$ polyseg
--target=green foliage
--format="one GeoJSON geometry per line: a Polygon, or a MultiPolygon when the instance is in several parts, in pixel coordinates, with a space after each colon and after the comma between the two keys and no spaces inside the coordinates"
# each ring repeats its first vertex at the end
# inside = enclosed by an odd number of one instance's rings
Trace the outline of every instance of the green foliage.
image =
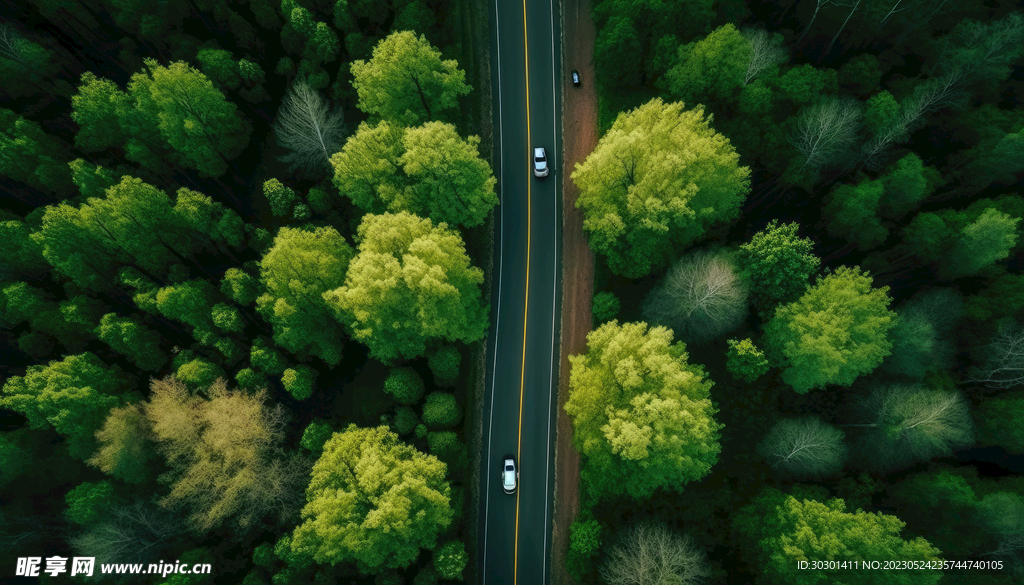
{"type": "Polygon", "coordinates": [[[417,573],[412,582],[412,585],[438,585],[439,581],[438,573],[433,564],[426,564],[417,573]]]}
{"type": "Polygon", "coordinates": [[[112,476],[130,483],[143,483],[151,479],[148,463],[155,455],[152,448],[150,424],[139,402],[111,410],[102,427],[95,435],[99,448],[87,463],[112,476]]]}
{"type": "Polygon", "coordinates": [[[29,366],[24,376],[13,376],[7,379],[0,394],[0,406],[26,415],[31,428],[40,429],[51,427],[67,439],[67,446],[72,456],[84,460],[93,453],[95,445],[94,433],[100,428],[111,409],[123,403],[126,397],[123,392],[128,385],[128,378],[116,367],[108,367],[93,354],[88,352],[80,355],[67,356],[62,361],[52,361],[48,364],[29,366]]]}
{"type": "Polygon", "coordinates": [[[0,488],[5,488],[12,482],[28,470],[32,459],[32,452],[26,448],[24,437],[28,430],[21,431],[0,433],[0,488]]]}
{"type": "Polygon", "coordinates": [[[841,88],[863,97],[876,90],[880,85],[881,78],[883,74],[882,65],[876,55],[872,53],[863,53],[850,59],[838,70],[838,80],[841,88]]]}
{"type": "Polygon", "coordinates": [[[954,328],[963,313],[963,301],[961,295],[953,289],[934,289],[916,294],[911,300],[896,309],[897,318],[890,334],[892,352],[883,363],[883,368],[889,373],[902,375],[915,379],[921,379],[929,372],[947,369],[952,363],[955,350],[954,328]]]}
{"type": "Polygon", "coordinates": [[[103,316],[96,330],[97,337],[116,351],[126,356],[141,370],[153,372],[159,370],[167,361],[167,355],[160,349],[160,337],[158,333],[130,318],[121,317],[114,313],[109,313],[103,316]]]}
{"type": "Polygon", "coordinates": [[[1007,258],[1018,239],[1017,225],[1020,221],[1021,217],[1012,217],[993,208],[988,208],[976,220],[962,229],[956,238],[949,255],[942,266],[942,274],[953,278],[972,275],[1000,260],[1007,258]]]}
{"type": "Polygon", "coordinates": [[[223,90],[237,90],[241,85],[241,78],[239,72],[239,63],[235,61],[230,52],[219,49],[203,49],[198,52],[196,58],[203,73],[223,90]]]}
{"type": "Polygon", "coordinates": [[[218,379],[227,377],[221,367],[203,358],[197,358],[181,365],[176,369],[175,374],[176,377],[193,389],[197,389],[209,387],[218,379]]]}
{"type": "Polygon", "coordinates": [[[451,489],[444,478],[445,466],[434,457],[426,455],[403,443],[385,427],[359,429],[351,424],[344,432],[335,434],[325,445],[323,454],[314,466],[306,494],[308,503],[302,511],[303,521],[294,531],[291,547],[293,553],[311,557],[318,563],[354,562],[366,574],[407,566],[415,561],[421,548],[434,549],[438,536],[450,524],[453,513],[449,504],[451,489]]]}
{"type": "Polygon", "coordinates": [[[36,123],[26,119],[9,110],[0,109],[0,151],[4,152],[0,160],[0,175],[22,182],[33,188],[58,197],[64,197],[70,194],[73,189],[70,171],[66,163],[70,157],[62,143],[45,133],[36,123]]]}
{"type": "Polygon", "coordinates": [[[937,583],[942,576],[941,572],[923,569],[877,573],[869,571],[849,571],[837,568],[798,569],[797,561],[885,560],[890,559],[929,561],[939,560],[940,551],[923,538],[904,540],[899,536],[905,524],[894,516],[858,511],[850,514],[842,500],[831,499],[824,503],[788,496],[773,488],[766,488],[754,503],[740,511],[734,519],[734,530],[747,540],[749,549],[756,552],[767,583],[799,585],[840,582],[854,584],[884,583],[891,584],[914,584],[937,583]]]}
{"type": "Polygon", "coordinates": [[[433,375],[435,385],[445,387],[454,386],[458,378],[459,374],[462,356],[458,349],[453,345],[444,345],[431,354],[428,360],[428,365],[433,375]]]}
{"type": "Polygon", "coordinates": [[[305,428],[300,443],[302,447],[316,453],[322,451],[325,443],[330,439],[334,432],[331,426],[326,422],[320,419],[316,419],[305,428]]]}
{"type": "Polygon", "coordinates": [[[398,214],[365,215],[357,230],[358,254],[351,262],[344,285],[323,295],[338,317],[346,322],[353,337],[366,345],[375,358],[388,362],[401,358],[410,359],[426,354],[428,343],[460,341],[468,343],[481,339],[485,335],[489,307],[481,299],[482,270],[472,267],[460,235],[443,224],[436,226],[429,220],[403,212],[398,214]]]}
{"type": "Polygon", "coordinates": [[[296,195],[292,189],[284,185],[277,180],[272,178],[264,182],[263,187],[263,193],[269,203],[273,215],[277,217],[288,217],[296,200],[296,195]]]}
{"type": "Polygon", "coordinates": [[[939,181],[938,173],[933,168],[924,166],[920,158],[915,153],[909,153],[892,165],[881,178],[884,188],[884,192],[879,209],[880,214],[887,219],[900,220],[910,212],[916,209],[931,193],[939,181]]]}
{"type": "Polygon", "coordinates": [[[45,273],[49,268],[42,254],[42,249],[38,243],[30,237],[30,230],[26,223],[17,218],[7,220],[0,220],[0,257],[4,258],[5,271],[8,275],[4,279],[21,276],[28,277],[45,273]]]}
{"type": "Polygon", "coordinates": [[[323,294],[343,284],[354,252],[343,236],[332,227],[318,227],[309,231],[285,227],[280,230],[274,240],[274,244],[260,262],[262,280],[268,292],[258,299],[259,309],[274,326],[274,339],[280,347],[298,355],[310,354],[319,357],[332,366],[340,362],[343,344],[341,326],[334,320],[323,294]]]}
{"type": "Polygon", "coordinates": [[[679,47],[675,65],[664,75],[664,84],[672,97],[690,106],[715,100],[730,100],[734,91],[743,85],[752,53],[750,43],[731,23],[717,28],[704,38],[679,47]]]}
{"type": "Polygon", "coordinates": [[[1008,453],[1019,454],[1024,453],[1024,391],[1015,391],[984,400],[974,411],[974,419],[978,429],[979,443],[983,445],[997,445],[1003,447],[1008,453]]]}
{"type": "Polygon", "coordinates": [[[230,332],[241,332],[244,326],[241,315],[235,306],[225,303],[219,303],[213,306],[211,315],[213,324],[223,331],[230,332]]]}
{"type": "Polygon", "coordinates": [[[891,351],[891,344],[887,338],[888,331],[892,328],[895,315],[887,308],[891,300],[888,296],[888,287],[872,288],[872,279],[857,268],[841,267],[834,272],[821,279],[798,300],[778,308],[773,318],[765,327],[765,342],[770,360],[783,369],[782,379],[800,394],[829,384],[850,385],[857,377],[874,370],[891,351]]]}
{"type": "Polygon", "coordinates": [[[268,382],[266,375],[261,372],[249,368],[245,368],[236,373],[235,379],[239,388],[251,391],[266,389],[268,382]]]}
{"type": "Polygon", "coordinates": [[[101,520],[108,514],[111,507],[116,505],[114,487],[110,482],[105,480],[100,482],[87,482],[80,484],[66,494],[65,498],[68,508],[66,515],[70,521],[80,525],[89,525],[101,520]]]}
{"type": "Polygon", "coordinates": [[[588,335],[587,354],[571,356],[570,395],[564,409],[573,419],[573,444],[586,457],[582,475],[589,492],[596,496],[627,495],[635,499],[646,499],[658,488],[680,490],[684,484],[705,476],[718,458],[720,425],[712,418],[716,410],[709,397],[710,383],[699,366],[688,364],[684,343],[672,343],[672,332],[660,327],[650,329],[643,323],[620,325],[612,320],[588,335]]]}
{"type": "MultiPolygon", "coordinates": [[[[401,436],[407,435],[413,431],[419,423],[419,419],[415,411],[409,406],[399,406],[395,411],[393,426],[396,433],[401,436]]],[[[430,450],[436,455],[433,449],[430,450]]]]}
{"type": "Polygon", "coordinates": [[[467,95],[472,88],[465,83],[465,74],[454,60],[442,61],[440,52],[429,43],[423,34],[418,38],[411,30],[393,33],[378,43],[373,52],[373,57],[370,61],[357,60],[352,63],[353,86],[360,97],[356,107],[369,115],[407,125],[437,120],[448,111],[458,106],[458,96],[467,95]]]}
{"type": "Polygon", "coordinates": [[[222,280],[220,289],[223,294],[240,305],[247,306],[254,302],[259,295],[259,281],[248,274],[239,268],[232,267],[226,271],[222,280]]]}
{"type": "Polygon", "coordinates": [[[256,547],[253,552],[253,563],[258,566],[268,568],[272,566],[276,560],[276,558],[273,552],[273,547],[268,543],[263,543],[256,547]]]}
{"type": "Polygon", "coordinates": [[[393,204],[403,205],[404,187],[400,171],[400,159],[404,149],[403,140],[406,129],[397,123],[382,121],[373,125],[362,122],[354,134],[349,137],[341,151],[333,155],[330,161],[334,171],[334,184],[341,193],[361,209],[371,211],[382,211],[393,204]]]}
{"type": "Polygon", "coordinates": [[[585,558],[589,558],[595,556],[601,549],[602,537],[602,528],[596,519],[591,519],[585,521],[575,520],[570,527],[570,551],[585,558]]]}
{"type": "Polygon", "coordinates": [[[898,124],[900,115],[900,105],[889,91],[881,91],[867,100],[864,120],[866,128],[875,136],[881,135],[890,130],[898,124]]]}
{"type": "Polygon", "coordinates": [[[254,368],[271,375],[279,375],[283,374],[287,366],[287,362],[285,358],[274,346],[270,341],[265,338],[261,337],[254,340],[250,354],[250,359],[254,368]]]}
{"type": "Polygon", "coordinates": [[[878,214],[884,191],[883,181],[878,180],[864,180],[856,184],[841,184],[832,191],[830,198],[823,211],[824,216],[829,219],[828,232],[857,245],[860,250],[870,250],[884,242],[888,235],[888,230],[882,225],[878,214]]]}
{"type": "Polygon", "coordinates": [[[443,392],[433,392],[427,395],[422,414],[423,423],[430,429],[442,429],[454,427],[462,419],[462,411],[454,395],[443,392]]]}
{"type": "Polygon", "coordinates": [[[733,339],[726,340],[729,348],[726,358],[726,365],[729,372],[735,377],[752,383],[769,370],[769,363],[760,349],[756,347],[749,337],[740,341],[733,339]]]}
{"type": "Polygon", "coordinates": [[[606,79],[610,85],[618,86],[635,87],[639,85],[642,73],[635,65],[642,62],[643,56],[642,36],[628,16],[615,15],[599,29],[594,46],[594,59],[597,72],[601,79],[606,79]]]}
{"type": "Polygon", "coordinates": [[[282,383],[284,387],[292,396],[298,400],[304,400],[310,397],[313,392],[317,373],[314,369],[307,365],[299,365],[294,368],[285,369],[282,378],[282,383]]]}
{"type": "Polygon", "coordinates": [[[618,315],[620,308],[620,300],[613,292],[603,291],[594,295],[592,303],[592,313],[594,321],[599,324],[614,319],[618,315]]]}
{"type": "Polygon", "coordinates": [[[433,553],[433,565],[441,579],[463,581],[463,572],[468,562],[468,556],[466,552],[464,543],[459,540],[453,540],[439,546],[433,553]]]}
{"type": "Polygon", "coordinates": [[[814,246],[810,239],[797,237],[799,224],[791,223],[780,226],[773,219],[765,228],[753,236],[750,242],[742,245],[737,255],[737,260],[743,275],[749,282],[750,295],[752,304],[763,313],[770,311],[780,304],[796,300],[806,289],[812,276],[817,270],[821,261],[812,252],[814,246]]]}
{"type": "Polygon", "coordinates": [[[414,430],[414,434],[417,439],[423,439],[427,436],[429,432],[425,424],[419,423],[421,424],[417,424],[414,430]]]}
{"type": "Polygon", "coordinates": [[[212,319],[214,302],[216,297],[216,290],[207,280],[195,279],[160,288],[156,295],[157,310],[168,318],[180,321],[194,328],[199,333],[213,331],[214,324],[212,319]]]}
{"type": "Polygon", "coordinates": [[[393,397],[399,403],[405,405],[412,405],[418,402],[422,398],[424,391],[424,384],[418,373],[410,367],[399,367],[397,368],[392,368],[384,384],[384,388],[385,392],[393,397]]]}

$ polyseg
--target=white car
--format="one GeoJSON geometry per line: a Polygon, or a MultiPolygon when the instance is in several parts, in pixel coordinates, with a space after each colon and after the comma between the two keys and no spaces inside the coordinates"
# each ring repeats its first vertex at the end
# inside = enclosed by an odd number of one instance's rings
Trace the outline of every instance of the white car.
{"type": "Polygon", "coordinates": [[[501,475],[502,479],[502,488],[506,494],[514,494],[516,490],[519,476],[518,471],[517,472],[514,459],[511,455],[504,458],[501,475]]]}
{"type": "Polygon", "coordinates": [[[549,169],[545,149],[542,147],[536,147],[534,150],[534,175],[539,178],[548,176],[549,169]]]}

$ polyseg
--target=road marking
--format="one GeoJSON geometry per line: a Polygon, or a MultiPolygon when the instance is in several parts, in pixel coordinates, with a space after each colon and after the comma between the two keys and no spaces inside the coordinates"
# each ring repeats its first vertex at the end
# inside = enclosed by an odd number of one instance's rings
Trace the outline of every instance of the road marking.
{"type": "MultiPolygon", "coordinates": [[[[531,234],[531,190],[532,180],[528,175],[527,188],[527,223],[526,286],[526,295],[524,311],[522,357],[520,384],[520,401],[517,444],[517,460],[521,463],[521,447],[523,406],[527,333],[527,320],[529,301],[530,254],[531,234]]],[[[529,78],[529,52],[526,13],[526,0],[523,0],[523,22],[526,107],[526,120],[528,157],[532,158],[532,140],[530,118],[529,78]]],[[[513,585],[517,585],[518,563],[518,551],[519,503],[521,490],[517,484],[516,497],[516,507],[513,585]]],[[[532,173],[532,160],[529,160],[528,173],[532,173]]]]}

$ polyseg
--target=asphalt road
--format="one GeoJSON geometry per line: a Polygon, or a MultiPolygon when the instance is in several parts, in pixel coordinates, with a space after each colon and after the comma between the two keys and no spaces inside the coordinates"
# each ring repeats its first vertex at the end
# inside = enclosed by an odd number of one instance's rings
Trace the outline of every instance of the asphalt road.
{"type": "Polygon", "coordinates": [[[554,428],[557,388],[557,342],[560,209],[560,97],[557,92],[559,35],[557,5],[551,0],[495,0],[491,8],[491,69],[494,80],[496,167],[501,196],[496,235],[496,281],[493,288],[492,321],[489,340],[490,359],[484,415],[481,485],[480,572],[484,585],[540,585],[548,581],[554,471],[554,428]],[[515,455],[520,473],[519,488],[514,496],[503,493],[499,474],[504,455],[515,455]],[[534,179],[531,156],[533,146],[545,146],[551,169],[548,178],[534,179]]]}

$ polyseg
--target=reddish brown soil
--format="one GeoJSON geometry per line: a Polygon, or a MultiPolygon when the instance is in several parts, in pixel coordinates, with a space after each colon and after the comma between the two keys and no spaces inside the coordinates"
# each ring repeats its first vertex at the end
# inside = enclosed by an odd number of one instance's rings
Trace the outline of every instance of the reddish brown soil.
{"type": "Polygon", "coordinates": [[[562,165],[566,172],[562,174],[564,207],[562,249],[563,256],[561,333],[556,450],[556,469],[551,581],[555,585],[569,585],[572,581],[565,569],[565,558],[569,542],[569,527],[579,508],[580,457],[572,445],[571,421],[562,407],[568,398],[569,384],[569,355],[584,353],[586,346],[586,337],[592,327],[591,304],[593,292],[594,257],[584,234],[582,213],[575,208],[578,191],[569,176],[576,163],[581,163],[597,144],[598,114],[596,89],[593,84],[595,77],[592,57],[596,29],[590,15],[590,0],[567,0],[563,2],[562,27],[563,110],[562,115],[563,148],[562,165]],[[581,86],[573,87],[570,73],[574,68],[581,74],[581,86]]]}

